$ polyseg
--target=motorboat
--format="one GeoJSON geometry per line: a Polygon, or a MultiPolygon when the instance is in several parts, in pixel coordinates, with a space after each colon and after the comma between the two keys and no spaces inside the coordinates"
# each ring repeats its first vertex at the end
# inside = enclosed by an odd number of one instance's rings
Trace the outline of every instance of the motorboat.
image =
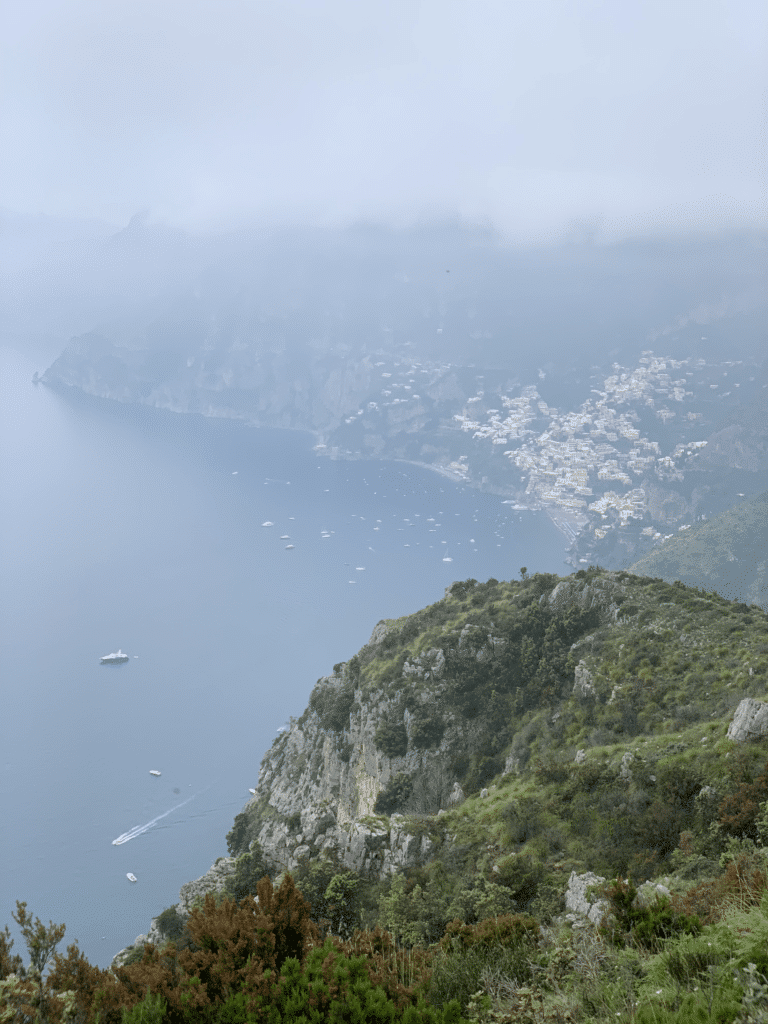
{"type": "Polygon", "coordinates": [[[149,770],[149,774],[157,777],[161,776],[161,772],[158,770],[149,770]]]}
{"type": "Polygon", "coordinates": [[[137,878],[133,873],[129,872],[128,872],[126,876],[128,880],[134,883],[137,882],[137,878]]]}
{"type": "Polygon", "coordinates": [[[120,649],[116,651],[100,658],[101,664],[117,664],[126,662],[129,660],[129,656],[120,649]]]}
{"type": "Polygon", "coordinates": [[[293,544],[289,544],[285,546],[285,550],[293,550],[295,546],[293,544]]]}
{"type": "Polygon", "coordinates": [[[249,790],[248,791],[255,796],[256,794],[256,789],[254,788],[249,788],[249,790]]]}

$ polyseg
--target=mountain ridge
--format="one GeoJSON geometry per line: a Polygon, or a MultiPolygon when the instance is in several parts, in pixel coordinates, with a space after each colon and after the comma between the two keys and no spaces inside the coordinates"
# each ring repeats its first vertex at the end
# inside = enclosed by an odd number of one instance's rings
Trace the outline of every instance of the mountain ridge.
{"type": "MultiPolygon", "coordinates": [[[[367,645],[316,683],[305,712],[277,737],[263,758],[255,793],[235,819],[224,856],[202,878],[185,886],[171,917],[182,920],[208,891],[244,893],[263,872],[277,878],[289,871],[317,906],[331,878],[356,879],[363,894],[359,919],[371,924],[377,903],[403,875],[446,904],[433,923],[435,933],[463,885],[471,901],[492,896],[498,909],[561,915],[569,881],[590,872],[674,879],[681,886],[714,871],[729,834],[723,801],[738,789],[747,762],[755,773],[768,752],[764,736],[728,728],[768,701],[768,617],[762,610],[679,584],[591,567],[565,578],[539,573],[511,583],[466,581],[453,584],[440,601],[410,616],[378,623],[367,645]],[[695,836],[690,857],[677,851],[682,832],[695,836]]],[[[147,935],[162,943],[158,917],[147,935]]],[[[117,962],[132,958],[138,947],[126,947],[117,962]]]]}

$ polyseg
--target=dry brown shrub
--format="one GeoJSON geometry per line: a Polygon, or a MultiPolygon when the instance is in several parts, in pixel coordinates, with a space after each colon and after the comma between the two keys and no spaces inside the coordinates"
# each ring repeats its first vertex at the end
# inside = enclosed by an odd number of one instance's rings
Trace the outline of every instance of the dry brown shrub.
{"type": "Polygon", "coordinates": [[[723,873],[714,879],[705,880],[694,886],[685,893],[674,893],[671,899],[673,909],[686,914],[696,914],[704,925],[716,923],[722,920],[727,910],[735,905],[742,909],[760,905],[763,895],[768,889],[768,874],[763,856],[755,850],[740,853],[737,858],[729,863],[723,873]]]}

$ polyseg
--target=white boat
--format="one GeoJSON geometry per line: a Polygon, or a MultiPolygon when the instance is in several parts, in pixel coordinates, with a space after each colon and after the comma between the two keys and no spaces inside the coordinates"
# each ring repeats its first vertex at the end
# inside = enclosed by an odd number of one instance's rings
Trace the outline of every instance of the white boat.
{"type": "Polygon", "coordinates": [[[254,788],[249,788],[249,790],[248,790],[251,794],[256,795],[256,789],[254,788]]]}
{"type": "Polygon", "coordinates": [[[149,773],[150,774],[157,777],[161,776],[161,772],[158,770],[150,770],[149,773]]]}
{"type": "Polygon", "coordinates": [[[274,526],[274,523],[270,521],[266,521],[261,524],[262,527],[270,527],[274,526]]]}
{"type": "Polygon", "coordinates": [[[279,538],[282,540],[289,540],[291,536],[287,535],[283,535],[279,538]]]}
{"type": "Polygon", "coordinates": [[[137,882],[137,878],[133,873],[129,872],[128,872],[126,876],[129,880],[130,881],[134,883],[137,882]]]}
{"type": "Polygon", "coordinates": [[[100,658],[101,664],[116,664],[125,662],[129,660],[129,656],[120,649],[116,651],[100,658]]]}
{"type": "Polygon", "coordinates": [[[285,550],[293,550],[295,546],[293,544],[289,544],[285,546],[285,550]]]}

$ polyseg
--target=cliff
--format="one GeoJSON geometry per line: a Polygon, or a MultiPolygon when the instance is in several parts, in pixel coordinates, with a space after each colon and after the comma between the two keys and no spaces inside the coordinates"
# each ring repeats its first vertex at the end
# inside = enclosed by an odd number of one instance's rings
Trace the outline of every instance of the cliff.
{"type": "Polygon", "coordinates": [[[386,893],[400,874],[416,879],[433,901],[436,934],[442,918],[474,903],[548,913],[563,909],[568,882],[589,871],[649,877],[651,864],[666,881],[677,867],[678,881],[714,868],[729,832],[722,799],[751,777],[768,781],[760,766],[766,760],[765,701],[768,685],[768,617],[761,610],[661,580],[590,568],[564,578],[540,573],[515,583],[465,581],[449,587],[442,600],[406,618],[379,622],[359,652],[316,683],[305,712],[276,738],[262,760],[255,794],[237,816],[227,839],[230,854],[197,881],[184,886],[177,911],[183,918],[207,890],[223,891],[252,872],[293,873],[300,883],[317,871],[353,877],[372,895],[386,893]],[[697,836],[689,857],[676,851],[681,833],[697,836]]]}

